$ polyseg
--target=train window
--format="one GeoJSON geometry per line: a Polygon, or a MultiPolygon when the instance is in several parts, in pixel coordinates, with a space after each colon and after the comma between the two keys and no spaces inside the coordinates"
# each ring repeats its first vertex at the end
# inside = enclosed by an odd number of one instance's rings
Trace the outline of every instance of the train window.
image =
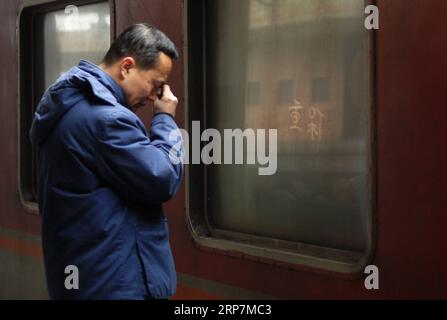
{"type": "Polygon", "coordinates": [[[227,165],[189,166],[189,216],[193,235],[199,243],[226,250],[234,250],[293,263],[343,272],[358,272],[370,252],[372,240],[372,210],[373,188],[371,124],[370,36],[364,26],[365,0],[221,0],[217,1],[188,1],[189,106],[189,119],[203,121],[206,128],[215,128],[222,132],[227,128],[277,129],[277,170],[274,175],[262,176],[258,174],[258,165],[227,165]],[[249,108],[251,98],[243,88],[254,81],[261,82],[263,99],[256,108],[249,108]],[[196,181],[204,181],[203,186],[198,186],[196,181]]]}
{"type": "Polygon", "coordinates": [[[278,84],[278,103],[281,105],[291,105],[293,102],[295,94],[294,93],[294,81],[292,80],[280,80],[278,84]]]}
{"type": "Polygon", "coordinates": [[[28,204],[37,203],[36,167],[28,137],[34,111],[44,91],[63,73],[72,67],[78,64],[80,59],[86,59],[98,64],[109,47],[111,33],[110,6],[108,1],[99,2],[95,1],[61,1],[23,8],[20,19],[20,73],[21,93],[20,107],[21,113],[21,149],[20,176],[22,200],[28,204]]]}
{"type": "Polygon", "coordinates": [[[327,78],[315,78],[313,79],[312,90],[312,101],[315,102],[325,102],[329,100],[329,82],[327,78]]]}
{"type": "Polygon", "coordinates": [[[260,82],[258,81],[248,82],[247,88],[248,92],[247,93],[247,104],[250,105],[257,105],[261,103],[261,89],[260,82]]]}

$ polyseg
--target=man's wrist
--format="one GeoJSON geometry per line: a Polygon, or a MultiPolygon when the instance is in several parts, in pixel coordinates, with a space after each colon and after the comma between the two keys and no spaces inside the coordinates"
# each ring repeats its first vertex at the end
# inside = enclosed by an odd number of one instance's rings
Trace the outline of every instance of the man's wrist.
{"type": "Polygon", "coordinates": [[[156,115],[164,114],[170,116],[174,121],[175,119],[174,115],[170,114],[172,113],[162,112],[155,112],[153,115],[153,117],[158,116],[156,115]]]}

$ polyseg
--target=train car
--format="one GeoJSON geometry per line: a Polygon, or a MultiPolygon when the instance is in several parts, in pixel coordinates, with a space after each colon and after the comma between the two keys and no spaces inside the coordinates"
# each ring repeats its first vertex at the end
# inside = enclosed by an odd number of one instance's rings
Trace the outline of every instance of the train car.
{"type": "MultiPolygon", "coordinates": [[[[189,153],[183,184],[176,196],[164,205],[168,221],[178,280],[177,292],[173,299],[412,299],[447,298],[447,214],[447,152],[445,147],[447,110],[443,105],[443,88],[447,83],[447,23],[444,17],[447,2],[439,0],[242,0],[68,0],[3,0],[0,5],[0,57],[3,64],[0,82],[2,113],[0,120],[1,179],[0,198],[0,299],[47,299],[36,192],[35,164],[28,135],[35,107],[45,89],[61,74],[84,58],[98,64],[114,38],[133,23],[147,22],[165,32],[177,46],[181,56],[175,63],[169,82],[179,101],[176,121],[185,130],[189,153]],[[225,145],[242,132],[242,160],[232,156],[238,144],[225,145]],[[222,143],[209,154],[210,143],[217,143],[220,138],[222,143]],[[248,147],[250,138],[257,150],[248,147]]],[[[137,112],[150,131],[151,111],[142,110],[137,112]]]]}

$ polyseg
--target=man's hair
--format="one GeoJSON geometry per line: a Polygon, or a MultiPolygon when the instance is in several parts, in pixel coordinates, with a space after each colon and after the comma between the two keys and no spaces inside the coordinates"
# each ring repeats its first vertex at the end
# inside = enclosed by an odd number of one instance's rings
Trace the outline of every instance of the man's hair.
{"type": "Polygon", "coordinates": [[[132,26],[123,31],[112,44],[102,61],[107,65],[110,65],[122,58],[128,56],[134,58],[138,67],[144,69],[149,69],[157,65],[160,52],[162,52],[174,60],[178,58],[178,53],[173,43],[166,35],[156,28],[145,23],[140,23],[132,26]]]}

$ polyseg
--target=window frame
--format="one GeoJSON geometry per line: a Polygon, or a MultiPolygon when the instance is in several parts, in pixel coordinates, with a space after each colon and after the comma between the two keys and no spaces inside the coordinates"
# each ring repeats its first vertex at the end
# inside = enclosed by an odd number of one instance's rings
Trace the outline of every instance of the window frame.
{"type": "MultiPolygon", "coordinates": [[[[328,273],[333,276],[351,279],[357,279],[364,274],[364,267],[373,261],[377,237],[377,156],[377,117],[376,90],[377,86],[376,65],[376,32],[372,29],[368,34],[369,98],[370,121],[368,131],[368,139],[370,147],[368,151],[369,187],[367,246],[364,254],[353,256],[352,252],[302,243],[285,241],[280,239],[268,238],[226,230],[216,229],[209,223],[206,200],[207,181],[205,165],[201,164],[190,164],[185,171],[186,223],[195,245],[199,250],[210,251],[221,254],[225,254],[251,260],[309,271],[328,273]]],[[[184,19],[185,39],[184,43],[185,87],[185,128],[192,137],[190,125],[193,121],[199,121],[203,124],[201,129],[207,128],[206,121],[206,65],[205,0],[185,1],[184,19]]],[[[374,0],[364,0],[365,7],[376,4],[374,0]]]]}
{"type": "Polygon", "coordinates": [[[34,43],[36,35],[34,29],[37,15],[63,9],[69,5],[83,6],[84,5],[107,2],[109,7],[110,17],[110,43],[116,36],[115,13],[115,0],[24,0],[20,8],[16,24],[17,53],[18,57],[18,82],[17,87],[18,93],[17,97],[18,117],[18,191],[21,204],[31,213],[38,214],[37,184],[35,171],[36,169],[35,161],[28,133],[32,123],[35,108],[40,98],[37,95],[35,85],[35,77],[37,61],[34,43]]]}

